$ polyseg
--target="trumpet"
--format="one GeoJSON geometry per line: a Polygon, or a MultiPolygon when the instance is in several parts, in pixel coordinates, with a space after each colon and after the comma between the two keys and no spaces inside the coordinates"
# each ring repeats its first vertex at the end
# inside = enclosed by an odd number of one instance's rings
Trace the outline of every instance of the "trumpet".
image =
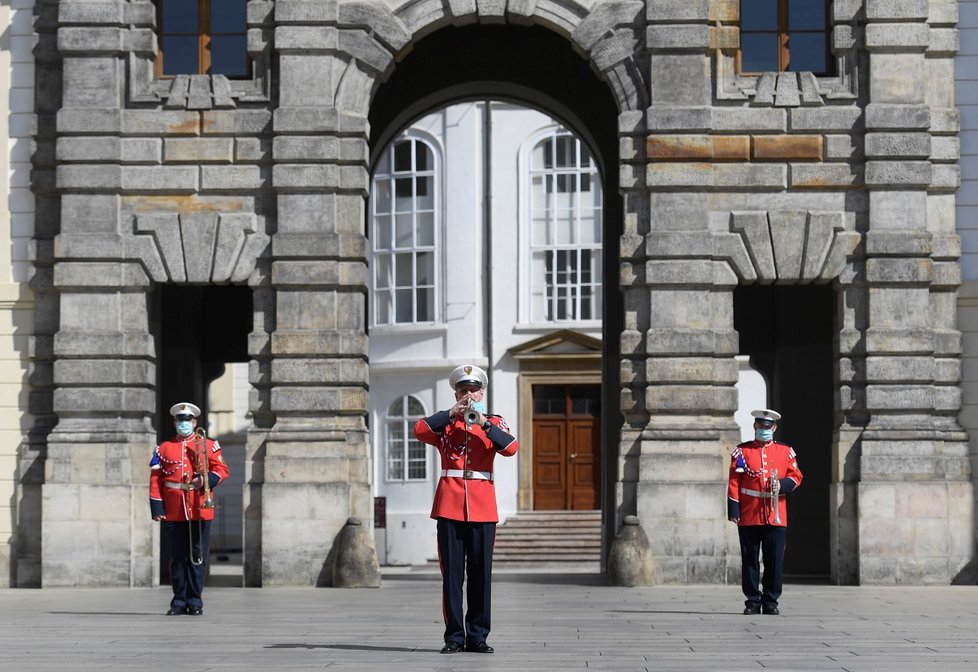
{"type": "Polygon", "coordinates": [[[774,508],[775,515],[774,520],[774,524],[779,525],[781,524],[780,511],[780,505],[778,472],[777,470],[773,470],[769,485],[771,502],[774,508]]]}
{"type": "Polygon", "coordinates": [[[472,425],[477,423],[479,416],[479,412],[474,409],[469,408],[464,411],[463,415],[463,419],[466,425],[472,425]]]}

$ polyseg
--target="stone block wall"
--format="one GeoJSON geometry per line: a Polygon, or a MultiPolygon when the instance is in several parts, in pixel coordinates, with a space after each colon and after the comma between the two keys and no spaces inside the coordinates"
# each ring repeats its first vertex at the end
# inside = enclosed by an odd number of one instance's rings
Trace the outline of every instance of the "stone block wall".
{"type": "Polygon", "coordinates": [[[29,517],[30,507],[17,506],[25,493],[21,485],[20,470],[21,455],[27,455],[27,433],[31,419],[25,408],[29,370],[29,346],[33,320],[33,300],[28,283],[30,277],[29,242],[32,231],[33,198],[28,187],[33,108],[30,3],[16,3],[0,7],[0,23],[7,36],[0,58],[0,88],[7,93],[0,102],[0,125],[4,129],[0,165],[0,265],[4,271],[0,278],[0,388],[5,392],[0,403],[0,546],[0,588],[17,585],[18,557],[30,549],[26,545],[19,545],[17,536],[20,514],[25,513],[24,525],[37,524],[29,517]]]}
{"type": "Polygon", "coordinates": [[[154,441],[157,352],[151,325],[151,294],[162,284],[246,284],[253,289],[254,326],[249,338],[252,426],[248,433],[245,509],[245,576],[247,585],[319,585],[328,582],[333,540],[349,516],[371,520],[366,313],[368,279],[365,200],[369,189],[369,116],[372,97],[423,37],[443,27],[482,23],[542,26],[567,39],[617,100],[622,204],[620,280],[624,329],[604,337],[618,348],[621,424],[614,478],[615,524],[636,513],[648,531],[659,583],[738,581],[737,537],[722,508],[728,449],[736,443],[738,333],[734,330],[733,290],[740,285],[832,283],[838,295],[837,400],[830,487],[833,579],[845,583],[952,582],[973,555],[974,518],[961,522],[974,498],[966,435],[959,424],[961,338],[955,319],[961,247],[954,227],[958,117],[950,92],[957,39],[954,1],[835,0],[831,44],[838,72],[743,75],[735,69],[740,3],[730,0],[570,3],[377,2],[250,0],[247,47],[254,71],[245,81],[205,75],[157,79],[153,5],[148,1],[37,0],[39,41],[33,190],[38,197],[34,361],[45,482],[33,504],[41,522],[37,544],[42,585],[151,585],[155,580],[155,536],[145,508],[145,460],[154,441]]]}
{"type": "MultiPolygon", "coordinates": [[[[970,458],[972,473],[978,473],[978,444],[974,441],[978,427],[978,302],[978,258],[975,254],[978,242],[978,94],[978,3],[974,0],[958,0],[959,51],[956,60],[956,72],[955,102],[960,114],[960,137],[950,151],[958,147],[960,154],[961,185],[956,198],[956,227],[961,237],[962,249],[961,265],[962,285],[959,294],[958,309],[959,327],[962,332],[962,381],[963,393],[961,419],[962,425],[969,431],[970,458]]],[[[978,496],[973,510],[978,512],[978,496]]],[[[978,570],[972,567],[972,576],[978,574],[978,570]]]]}

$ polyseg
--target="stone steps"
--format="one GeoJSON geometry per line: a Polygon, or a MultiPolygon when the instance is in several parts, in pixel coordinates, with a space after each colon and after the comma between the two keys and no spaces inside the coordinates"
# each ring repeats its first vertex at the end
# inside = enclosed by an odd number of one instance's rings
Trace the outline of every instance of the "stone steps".
{"type": "Polygon", "coordinates": [[[527,511],[509,517],[504,524],[497,527],[496,538],[493,555],[494,563],[504,567],[509,564],[525,565],[563,563],[587,563],[600,562],[601,546],[601,511],[527,511]]]}

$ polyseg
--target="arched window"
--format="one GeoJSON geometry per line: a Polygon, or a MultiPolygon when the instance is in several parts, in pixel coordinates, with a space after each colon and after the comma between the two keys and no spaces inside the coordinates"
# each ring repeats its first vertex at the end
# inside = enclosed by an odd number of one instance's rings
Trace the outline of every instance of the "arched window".
{"type": "Polygon", "coordinates": [[[427,479],[427,446],[415,438],[413,428],[418,419],[425,416],[424,407],[418,399],[409,394],[394,401],[388,409],[385,420],[386,468],[386,481],[414,481],[427,479]]]}
{"type": "Polygon", "coordinates": [[[430,323],[438,320],[436,285],[437,270],[436,243],[440,214],[436,157],[430,145],[418,138],[406,137],[391,143],[379,160],[372,182],[370,205],[373,273],[373,321],[376,325],[412,323],[430,323]]]}
{"type": "Polygon", "coordinates": [[[157,76],[168,77],[184,74],[219,74],[231,78],[244,78],[249,76],[249,64],[247,54],[247,0],[156,0],[159,53],[157,61],[157,76]]]}
{"type": "Polygon", "coordinates": [[[528,166],[529,178],[529,319],[534,322],[551,321],[596,320],[601,318],[602,187],[596,166],[588,149],[576,136],[560,127],[533,145],[528,166]]]}

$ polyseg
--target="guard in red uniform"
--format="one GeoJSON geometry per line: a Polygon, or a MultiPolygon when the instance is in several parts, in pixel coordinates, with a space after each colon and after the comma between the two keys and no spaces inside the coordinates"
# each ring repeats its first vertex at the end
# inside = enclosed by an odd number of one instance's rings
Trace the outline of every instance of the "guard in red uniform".
{"type": "Polygon", "coordinates": [[[150,464],[151,471],[149,486],[150,504],[152,519],[160,522],[171,553],[170,572],[173,595],[167,615],[185,614],[202,615],[202,592],[207,571],[210,528],[215,511],[210,491],[229,476],[229,470],[222,456],[220,443],[195,433],[200,410],[195,404],[183,402],[170,407],[177,435],[174,439],[160,444],[155,451],[150,464]]]}
{"type": "Polygon", "coordinates": [[[781,415],[772,409],[753,410],[755,439],[739,445],[732,451],[728,487],[728,519],[737,523],[742,554],[742,588],[746,598],[744,614],[779,614],[778,601],[782,592],[783,565],[787,528],[787,511],[785,495],[793,491],[801,484],[802,474],[797,464],[796,454],[791,447],[774,441],[773,435],[781,415]],[[763,580],[760,582],[759,553],[763,554],[764,567],[763,580]]]}
{"type": "Polygon", "coordinates": [[[446,625],[441,653],[450,654],[461,650],[492,654],[493,648],[486,643],[490,628],[492,555],[498,519],[494,485],[493,461],[496,455],[511,456],[517,452],[518,444],[502,417],[487,413],[483,400],[488,381],[486,373],[478,366],[464,365],[452,371],[448,381],[455,392],[456,404],[450,409],[419,420],[413,430],[420,441],[438,447],[442,468],[430,517],[436,519],[439,558],[443,579],[443,611],[446,625]],[[466,571],[468,575],[467,608],[463,622],[462,590],[466,571]]]}

